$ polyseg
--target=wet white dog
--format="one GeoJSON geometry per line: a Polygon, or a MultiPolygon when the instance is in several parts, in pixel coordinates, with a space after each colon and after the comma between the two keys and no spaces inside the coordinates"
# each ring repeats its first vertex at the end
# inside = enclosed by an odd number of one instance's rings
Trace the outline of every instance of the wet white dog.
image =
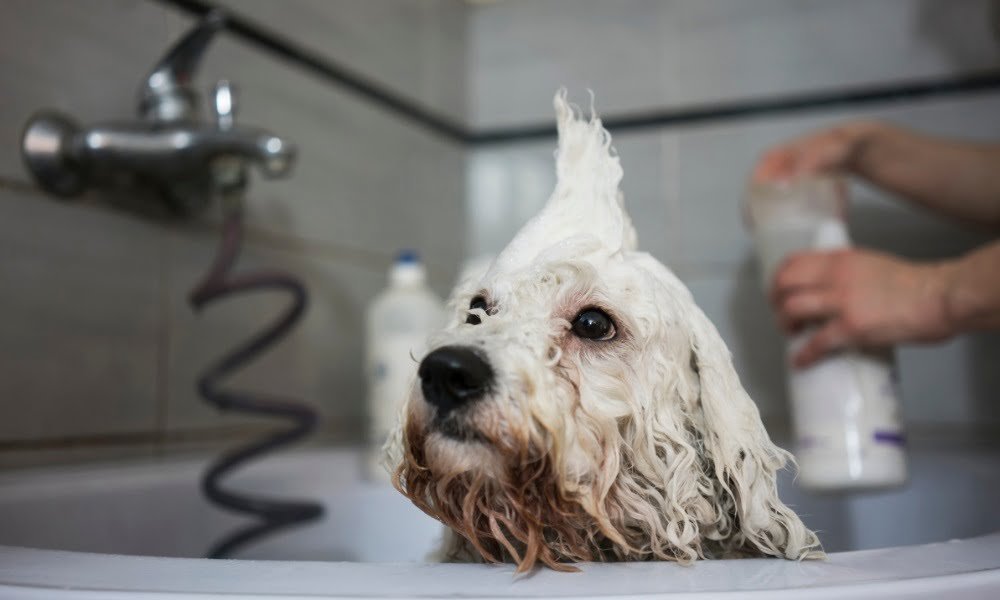
{"type": "Polygon", "coordinates": [[[570,570],[576,561],[672,560],[686,562],[701,558],[771,556],[798,559],[821,556],[817,538],[776,495],[776,473],[790,457],[770,441],[755,406],[742,387],[722,338],[674,274],[654,258],[636,249],[636,237],[619,192],[622,169],[599,118],[583,119],[559,93],[554,100],[558,120],[557,185],[545,208],[524,227],[484,274],[466,278],[452,293],[452,322],[429,342],[431,350],[419,365],[419,380],[405,406],[402,424],[389,445],[396,487],[422,509],[453,530],[442,551],[442,559],[515,562],[522,572],[541,562],[555,569],[570,570]]]}

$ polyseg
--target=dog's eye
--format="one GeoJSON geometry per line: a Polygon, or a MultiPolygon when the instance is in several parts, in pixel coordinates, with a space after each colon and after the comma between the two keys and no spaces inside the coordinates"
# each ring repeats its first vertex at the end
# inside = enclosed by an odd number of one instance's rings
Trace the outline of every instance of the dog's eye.
{"type": "MultiPolygon", "coordinates": [[[[475,296],[470,303],[469,310],[479,309],[486,311],[488,307],[486,300],[480,296],[475,296]]],[[[472,314],[468,314],[466,321],[467,324],[477,325],[481,323],[481,319],[478,315],[472,314]]]]}
{"type": "Polygon", "coordinates": [[[582,338],[601,341],[610,340],[615,336],[615,328],[612,319],[602,310],[595,308],[587,308],[580,312],[575,318],[572,323],[572,329],[575,335],[582,338]]]}

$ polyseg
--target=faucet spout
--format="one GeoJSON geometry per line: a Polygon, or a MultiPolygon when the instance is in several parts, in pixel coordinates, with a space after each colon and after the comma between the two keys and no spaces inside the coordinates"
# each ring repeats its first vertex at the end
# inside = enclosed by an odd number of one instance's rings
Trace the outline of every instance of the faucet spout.
{"type": "Polygon", "coordinates": [[[279,177],[289,174],[296,154],[295,146],[290,141],[256,128],[241,128],[229,130],[190,126],[186,124],[154,128],[142,123],[123,123],[95,126],[78,134],[70,144],[71,153],[78,164],[115,170],[127,170],[153,176],[167,177],[206,169],[213,159],[227,156],[247,159],[259,165],[261,172],[268,177],[279,177]]]}

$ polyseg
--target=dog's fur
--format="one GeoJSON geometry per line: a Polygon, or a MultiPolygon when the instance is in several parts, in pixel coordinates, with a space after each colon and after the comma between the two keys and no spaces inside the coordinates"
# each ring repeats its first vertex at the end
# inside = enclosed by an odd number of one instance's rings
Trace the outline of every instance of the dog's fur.
{"type": "Polygon", "coordinates": [[[445,559],[516,562],[521,572],[540,562],[555,569],[570,570],[576,561],[668,560],[686,562],[701,558],[771,556],[798,559],[821,556],[818,539],[776,495],[776,473],[791,457],[770,441],[753,402],[742,388],[723,340],[675,275],[652,256],[636,250],[636,237],[618,189],[623,172],[599,118],[583,119],[560,92],[554,101],[558,119],[557,186],[545,209],[523,228],[486,272],[465,277],[452,293],[450,325],[431,339],[430,348],[457,345],[471,347],[488,360],[496,376],[487,397],[441,421],[416,384],[405,406],[401,424],[388,446],[397,489],[456,533],[443,550],[445,559]],[[608,341],[581,339],[570,330],[573,317],[587,307],[598,307],[612,317],[617,333],[608,341]],[[489,307],[470,310],[470,299],[483,296],[489,307]],[[480,318],[481,324],[465,323],[470,313],[480,318]]]}

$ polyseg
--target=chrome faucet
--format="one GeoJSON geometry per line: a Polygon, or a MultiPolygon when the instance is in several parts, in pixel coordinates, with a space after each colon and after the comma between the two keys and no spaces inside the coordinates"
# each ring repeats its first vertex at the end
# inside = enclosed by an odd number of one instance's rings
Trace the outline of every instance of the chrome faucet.
{"type": "Polygon", "coordinates": [[[125,174],[161,190],[172,208],[183,214],[192,214],[206,207],[213,198],[223,195],[229,198],[241,196],[246,184],[247,164],[256,163],[265,177],[285,177],[294,165],[296,150],[291,142],[260,129],[235,126],[236,90],[225,80],[218,82],[213,94],[214,123],[199,119],[199,97],[192,83],[193,75],[210,41],[225,24],[225,15],[217,11],[210,14],[177,42],[153,68],[139,90],[139,121],[107,123],[81,129],[71,118],[53,111],[40,111],[29,119],[22,138],[22,155],[29,170],[44,189],[61,196],[76,196],[89,187],[125,174]]]}

